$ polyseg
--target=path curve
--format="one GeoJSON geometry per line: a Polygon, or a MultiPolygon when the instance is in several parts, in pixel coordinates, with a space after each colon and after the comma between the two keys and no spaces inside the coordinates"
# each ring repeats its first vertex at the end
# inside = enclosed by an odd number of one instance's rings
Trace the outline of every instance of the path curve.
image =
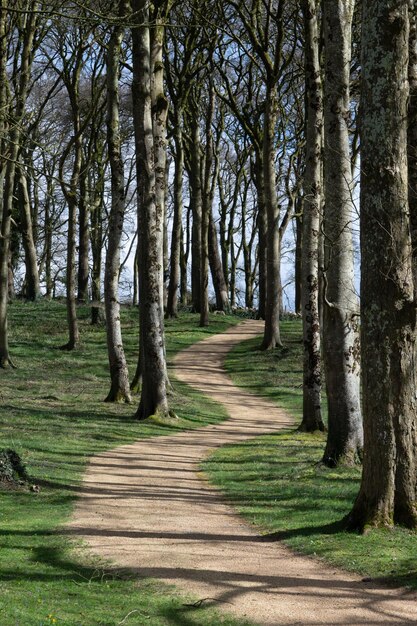
{"type": "Polygon", "coordinates": [[[292,421],[285,412],[233,385],[223,368],[224,358],[233,345],[262,333],[262,323],[248,320],[223,334],[209,337],[178,354],[175,360],[175,373],[177,377],[225,405],[230,415],[228,422],[174,435],[143,440],[101,454],[92,458],[84,478],[82,494],[69,525],[72,533],[82,538],[95,553],[123,567],[130,568],[140,575],[160,579],[200,598],[214,598],[218,607],[262,625],[351,626],[390,624],[398,626],[417,623],[417,607],[416,594],[402,590],[391,590],[375,585],[306,557],[296,555],[279,543],[259,537],[253,528],[238,516],[217,491],[202,478],[198,471],[199,462],[215,447],[291,426],[292,421]]]}

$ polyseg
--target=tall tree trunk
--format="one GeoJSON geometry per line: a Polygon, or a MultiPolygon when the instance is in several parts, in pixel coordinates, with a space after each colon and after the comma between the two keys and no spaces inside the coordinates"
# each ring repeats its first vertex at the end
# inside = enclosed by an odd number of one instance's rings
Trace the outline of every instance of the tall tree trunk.
{"type": "MultiPolygon", "coordinates": [[[[15,182],[16,164],[19,154],[21,135],[21,125],[25,109],[31,70],[33,44],[37,26],[38,12],[38,4],[33,2],[33,11],[29,12],[22,35],[22,45],[20,55],[20,67],[14,111],[10,114],[9,149],[7,155],[8,159],[5,170],[5,179],[1,228],[0,233],[0,367],[5,368],[13,364],[9,352],[7,309],[9,286],[9,270],[11,227],[11,220],[15,182]]],[[[7,47],[6,30],[8,3],[4,0],[0,0],[0,139],[5,141],[5,117],[8,105],[7,98],[7,47]]]]}
{"type": "Polygon", "coordinates": [[[323,335],[324,358],[328,412],[328,438],[323,460],[326,465],[334,466],[340,463],[352,464],[362,457],[363,433],[360,399],[360,382],[359,305],[356,297],[354,283],[354,256],[352,234],[352,224],[353,214],[351,166],[348,123],[349,119],[350,96],[351,37],[354,0],[345,0],[341,2],[324,3],[324,29],[326,64],[324,103],[325,138],[324,142],[325,176],[324,242],[325,248],[324,320],[323,335]]]}
{"type": "Polygon", "coordinates": [[[361,157],[361,302],[362,381],[364,425],[364,460],[361,487],[349,519],[350,528],[362,530],[369,527],[389,526],[394,522],[413,528],[417,528],[416,495],[416,419],[417,413],[416,390],[416,303],[413,285],[410,222],[408,209],[407,120],[408,88],[408,4],[406,0],[368,0],[363,6],[362,33],[361,157]]]}
{"type": "Polygon", "coordinates": [[[89,204],[89,194],[87,190],[87,182],[88,174],[86,170],[87,165],[83,159],[79,184],[80,191],[78,223],[79,224],[78,249],[78,263],[77,286],[77,302],[84,303],[88,302],[89,259],[89,242],[90,238],[89,229],[89,215],[90,211],[89,204]]]}
{"type": "MultiPolygon", "coordinates": [[[[157,181],[155,173],[155,150],[152,111],[151,84],[151,47],[149,27],[149,6],[146,0],[133,0],[132,7],[138,21],[132,32],[133,42],[133,83],[134,119],[137,163],[139,223],[141,228],[140,239],[140,305],[141,347],[143,351],[142,374],[143,378],[140,404],[136,416],[140,421],[156,414],[166,417],[170,413],[168,403],[163,321],[163,295],[162,291],[163,279],[162,271],[163,241],[163,214],[157,202],[157,181]]],[[[156,106],[162,107],[164,96],[160,94],[156,106]]]]}
{"type": "Polygon", "coordinates": [[[78,55],[72,71],[72,78],[67,80],[66,85],[71,102],[73,130],[74,134],[70,139],[61,157],[59,165],[60,181],[62,190],[68,205],[68,226],[67,249],[66,278],[66,295],[68,330],[69,338],[67,343],[63,345],[61,349],[70,351],[76,348],[79,342],[79,332],[76,303],[76,284],[77,280],[76,263],[77,231],[78,189],[82,164],[82,135],[79,90],[80,77],[83,61],[82,55],[78,55]],[[73,162],[70,183],[66,185],[64,174],[64,166],[73,148],[73,162]]]}
{"type": "Polygon", "coordinates": [[[301,297],[302,290],[301,281],[301,271],[302,249],[302,219],[303,203],[301,197],[296,200],[296,227],[295,258],[295,313],[301,314],[302,310],[301,297]]]}
{"type": "Polygon", "coordinates": [[[102,219],[103,205],[103,190],[101,187],[97,195],[91,208],[90,215],[91,226],[90,230],[92,259],[91,286],[91,294],[93,302],[100,302],[101,298],[102,257],[103,247],[103,223],[102,219]]]}
{"type": "Polygon", "coordinates": [[[182,132],[182,115],[180,111],[176,111],[176,115],[174,129],[175,155],[174,190],[174,211],[171,242],[170,271],[170,276],[168,290],[168,296],[166,312],[166,317],[177,317],[178,313],[178,292],[180,280],[180,261],[181,239],[183,204],[183,180],[184,158],[184,150],[182,132]]]}
{"type": "MultiPolygon", "coordinates": [[[[69,337],[68,342],[61,347],[61,349],[70,351],[76,348],[79,342],[79,332],[77,315],[75,290],[76,286],[76,233],[77,199],[75,193],[67,192],[68,216],[67,258],[66,271],[66,296],[68,331],[69,337]]],[[[77,164],[77,157],[75,157],[74,173],[76,173],[77,164]]],[[[76,150],[80,155],[81,145],[76,150]]]]}
{"type": "Polygon", "coordinates": [[[209,223],[209,260],[213,284],[216,297],[216,309],[220,311],[228,312],[230,308],[229,298],[228,297],[228,289],[224,277],[223,268],[218,246],[217,233],[216,227],[213,216],[212,210],[210,210],[209,223]]]}
{"type": "Polygon", "coordinates": [[[202,243],[201,239],[202,229],[202,203],[201,172],[201,150],[200,131],[197,114],[195,111],[191,124],[191,145],[190,150],[191,154],[190,175],[191,196],[190,201],[192,208],[192,222],[191,255],[192,259],[191,268],[191,277],[192,281],[191,286],[193,311],[199,313],[201,308],[201,275],[202,243]]]}
{"type": "Polygon", "coordinates": [[[51,181],[48,181],[47,186],[47,198],[45,199],[44,220],[45,239],[44,244],[44,249],[43,251],[45,259],[45,295],[47,299],[51,299],[53,290],[52,269],[52,239],[53,225],[50,211],[53,188],[51,181]]]}
{"type": "Polygon", "coordinates": [[[259,275],[258,276],[258,319],[265,319],[266,313],[266,296],[267,274],[267,251],[268,247],[267,226],[267,220],[264,189],[264,176],[263,159],[261,153],[257,153],[255,165],[255,183],[257,195],[258,215],[257,213],[258,236],[259,275]]]}
{"type": "MultiPolygon", "coordinates": [[[[106,260],[104,288],[105,294],[106,326],[107,343],[111,382],[111,387],[106,402],[131,402],[128,370],[123,346],[120,314],[119,291],[120,250],[122,238],[125,209],[125,188],[123,159],[122,155],[119,110],[120,106],[119,85],[119,78],[121,47],[124,31],[123,27],[115,27],[110,39],[107,57],[107,134],[109,158],[111,170],[111,187],[112,199],[109,222],[108,246],[106,260]]],[[[127,14],[128,4],[126,0],[119,0],[119,18],[123,18],[127,14]]]]}
{"type": "Polygon", "coordinates": [[[409,67],[408,74],[410,94],[409,97],[408,120],[408,151],[409,203],[412,245],[413,277],[415,289],[417,285],[417,4],[416,0],[409,0],[409,16],[410,24],[409,47],[409,67]]]}
{"type": "Polygon", "coordinates": [[[26,176],[21,163],[18,170],[18,182],[19,194],[20,216],[22,236],[22,240],[25,256],[25,296],[27,300],[35,301],[40,295],[40,285],[36,250],[33,236],[31,206],[26,176]]]}
{"type": "MultiPolygon", "coordinates": [[[[205,167],[204,178],[204,185],[202,195],[201,241],[200,278],[200,327],[205,327],[209,325],[209,303],[208,293],[209,271],[209,237],[210,217],[212,209],[212,183],[213,147],[212,125],[214,116],[215,104],[215,93],[213,85],[210,80],[209,98],[206,122],[206,137],[205,156],[204,163],[205,167]]],[[[213,178],[216,179],[216,173],[213,178]]]]}
{"type": "MultiPolygon", "coordinates": [[[[180,253],[180,300],[181,304],[185,306],[188,305],[188,300],[189,296],[188,289],[188,256],[187,252],[184,248],[184,228],[182,224],[181,225],[180,253]]],[[[187,226],[187,233],[188,231],[188,224],[187,226]]]]}
{"type": "Polygon", "coordinates": [[[275,132],[278,110],[277,84],[267,85],[266,105],[263,144],[263,169],[264,189],[267,220],[267,275],[265,321],[264,339],[261,346],[262,350],[269,350],[282,345],[280,335],[280,322],[279,324],[281,291],[280,270],[281,244],[279,230],[279,209],[276,190],[275,153],[275,132]]]}
{"type": "Polygon", "coordinates": [[[139,303],[139,296],[138,273],[138,264],[139,248],[137,247],[134,260],[133,277],[133,299],[132,304],[136,307],[139,303]]]}
{"type": "Polygon", "coordinates": [[[317,13],[317,0],[303,0],[302,5],[305,27],[305,60],[307,120],[306,133],[306,163],[304,181],[303,241],[302,260],[302,306],[304,355],[303,378],[303,416],[300,429],[309,432],[324,429],[321,413],[321,363],[320,340],[318,256],[322,184],[321,175],[323,111],[321,75],[319,56],[319,31],[317,13]]]}

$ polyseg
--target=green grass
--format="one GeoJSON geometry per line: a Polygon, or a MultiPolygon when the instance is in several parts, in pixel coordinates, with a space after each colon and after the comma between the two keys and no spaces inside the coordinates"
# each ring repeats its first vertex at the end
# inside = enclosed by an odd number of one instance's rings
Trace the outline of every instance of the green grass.
{"type": "MultiPolygon", "coordinates": [[[[115,405],[102,402],[110,389],[104,329],[90,326],[88,308],[80,308],[82,347],[75,353],[62,352],[58,348],[67,341],[64,305],[56,302],[42,302],[31,304],[17,302],[10,305],[10,341],[13,358],[18,366],[17,370],[0,370],[0,406],[1,448],[12,447],[21,455],[34,482],[41,486],[40,493],[1,491],[0,499],[0,626],[43,626],[49,624],[72,626],[112,626],[120,623],[132,611],[124,624],[178,625],[187,626],[243,623],[218,615],[212,609],[184,607],[184,597],[178,597],[174,590],[154,581],[139,581],[126,572],[116,570],[101,562],[87,559],[85,552],[58,530],[71,513],[84,468],[89,457],[104,450],[142,438],[199,426],[225,419],[225,414],[219,406],[201,398],[187,386],[174,381],[174,393],[171,399],[172,407],[181,419],[165,424],[139,423],[133,419],[138,399],[131,405],[115,405]]],[[[197,316],[186,314],[179,319],[167,323],[168,358],[170,363],[176,351],[214,332],[220,332],[239,320],[234,318],[213,317],[210,329],[199,329],[197,316]]],[[[126,308],[123,312],[124,341],[132,376],[137,358],[137,311],[126,308]]]]}
{"type": "Polygon", "coordinates": [[[302,410],[302,347],[299,322],[287,321],[282,323],[281,329],[284,339],[284,347],[269,351],[260,351],[261,338],[255,338],[238,344],[229,354],[226,360],[225,367],[237,385],[245,387],[248,391],[266,398],[283,408],[287,409],[292,415],[301,420],[302,410]]]}
{"type": "MultiPolygon", "coordinates": [[[[203,468],[213,482],[221,488],[244,516],[264,533],[283,540],[296,551],[324,558],[328,562],[373,578],[384,578],[386,582],[417,587],[417,534],[398,528],[394,530],[375,530],[364,536],[345,532],[341,520],[349,513],[358,490],[360,481],[360,468],[327,469],[320,464],[325,442],[325,434],[309,435],[294,431],[255,439],[245,443],[221,448],[203,464],[203,468]]],[[[238,345],[227,358],[227,369],[236,383],[271,400],[295,415],[295,425],[300,422],[302,402],[302,346],[300,342],[301,330],[299,323],[283,322],[284,350],[265,353],[258,350],[260,341],[256,339],[238,345]]]]}

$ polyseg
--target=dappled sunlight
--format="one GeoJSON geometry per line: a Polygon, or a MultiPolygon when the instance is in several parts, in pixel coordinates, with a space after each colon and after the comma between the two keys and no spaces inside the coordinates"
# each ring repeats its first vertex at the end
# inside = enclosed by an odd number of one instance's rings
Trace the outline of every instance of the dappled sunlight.
{"type": "MultiPolygon", "coordinates": [[[[225,406],[230,418],[225,422],[182,433],[150,439],[102,453],[91,460],[74,517],[64,532],[85,541],[93,552],[135,572],[142,577],[151,577],[175,584],[198,597],[207,598],[239,616],[250,616],[260,623],[274,626],[278,624],[315,626],[322,623],[351,626],[363,624],[415,624],[415,597],[362,581],[357,577],[326,567],[308,558],[293,554],[280,543],[284,533],[273,533],[262,536],[240,517],[225,498],[206,481],[200,470],[200,464],[213,450],[225,444],[241,442],[265,434],[294,428],[294,420],[285,411],[233,384],[223,370],[224,358],[233,345],[259,334],[262,322],[248,321],[224,334],[209,338],[179,353],[175,361],[177,378],[225,406]]],[[[300,502],[281,502],[281,493],[269,495],[271,507],[285,506],[288,513],[300,507],[300,502]]],[[[256,455],[256,447],[248,441],[248,456],[256,455]]],[[[336,525],[331,524],[321,531],[331,534],[336,531],[336,525]]],[[[314,532],[314,528],[296,529],[287,532],[314,532]]],[[[255,483],[260,478],[253,474],[252,478],[255,483]]],[[[327,493],[320,493],[320,498],[327,498],[327,493]]]]}

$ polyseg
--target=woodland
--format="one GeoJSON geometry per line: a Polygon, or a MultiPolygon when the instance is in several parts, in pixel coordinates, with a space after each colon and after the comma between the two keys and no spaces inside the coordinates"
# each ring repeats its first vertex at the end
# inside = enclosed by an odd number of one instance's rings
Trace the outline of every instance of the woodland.
{"type": "MultiPolygon", "coordinates": [[[[409,558],[416,546],[417,506],[417,5],[414,0],[115,0],[0,0],[0,426],[0,499],[5,498],[1,522],[15,523],[15,505],[33,507],[34,517],[17,535],[51,534],[69,516],[88,457],[121,444],[216,423],[227,417],[224,411],[174,378],[173,357],[178,351],[250,319],[262,323],[262,335],[231,350],[224,365],[234,383],[272,401],[292,415],[295,430],[255,440],[256,460],[247,447],[223,448],[203,463],[204,471],[259,527],[284,534],[292,549],[317,554],[342,567],[380,578],[391,573],[396,583],[416,585],[416,562],[409,558]],[[305,500],[306,519],[267,512],[269,505],[253,504],[271,497],[251,482],[257,470],[268,484],[273,461],[286,454],[295,474],[272,475],[284,492],[305,500]],[[333,506],[312,499],[306,486],[310,479],[332,494],[333,506]],[[297,462],[309,475],[298,484],[297,462]],[[313,523],[317,502],[324,518],[313,523]],[[293,524],[312,529],[297,536],[293,524]]],[[[64,621],[55,608],[39,620],[35,603],[28,618],[11,588],[16,572],[0,573],[15,611],[12,615],[0,598],[1,624],[122,624],[130,588],[133,613],[154,614],[151,624],[217,624],[218,617],[209,611],[195,621],[165,604],[159,588],[140,588],[142,606],[123,575],[109,582],[110,621],[101,621],[101,600],[84,621],[67,607],[64,621]]],[[[33,546],[39,567],[56,568],[56,579],[64,581],[65,566],[95,586],[106,583],[107,568],[73,561],[65,541],[42,553],[42,543],[33,546]]],[[[18,576],[32,572],[24,584],[29,607],[35,602],[35,568],[23,557],[18,576]]],[[[5,551],[13,549],[6,532],[5,551]]]]}

